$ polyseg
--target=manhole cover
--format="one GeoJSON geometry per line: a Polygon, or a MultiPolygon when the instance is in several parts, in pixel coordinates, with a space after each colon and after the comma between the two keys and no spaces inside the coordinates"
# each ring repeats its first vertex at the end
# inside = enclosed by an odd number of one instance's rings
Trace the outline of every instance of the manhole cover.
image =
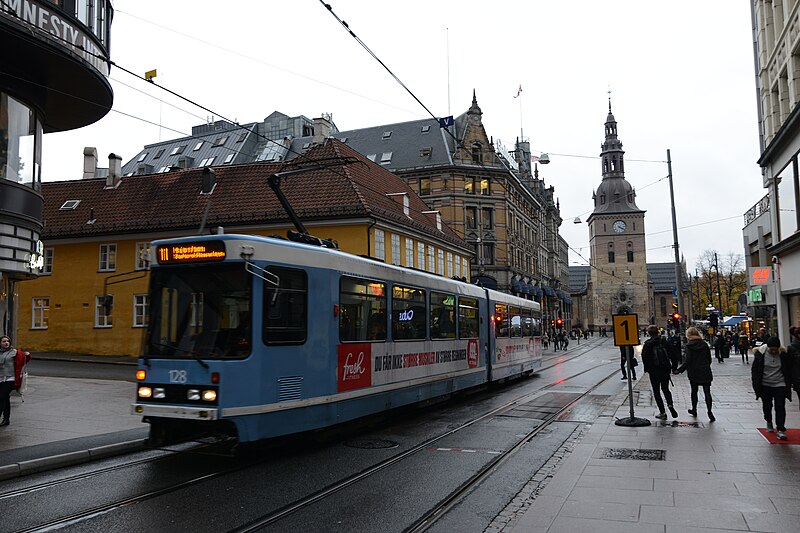
{"type": "Polygon", "coordinates": [[[652,460],[661,461],[665,460],[665,450],[651,449],[639,449],[617,448],[606,448],[601,457],[604,458],[630,460],[652,460]]]}
{"type": "Polygon", "coordinates": [[[366,439],[362,440],[345,441],[345,446],[360,449],[385,449],[398,447],[398,443],[390,440],[378,439],[366,439]]]}
{"type": "Polygon", "coordinates": [[[669,421],[658,421],[655,427],[662,427],[685,428],[702,428],[706,426],[701,422],[691,422],[669,421]]]}

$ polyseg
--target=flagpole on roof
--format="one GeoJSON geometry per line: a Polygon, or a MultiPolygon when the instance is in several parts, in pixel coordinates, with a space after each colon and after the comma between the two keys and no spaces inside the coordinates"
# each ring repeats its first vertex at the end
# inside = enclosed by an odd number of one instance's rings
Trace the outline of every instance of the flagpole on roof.
{"type": "Polygon", "coordinates": [[[448,107],[448,111],[447,115],[452,116],[451,109],[450,71],[449,41],[449,27],[446,27],[446,46],[447,68],[447,93],[448,107]]]}
{"type": "Polygon", "coordinates": [[[521,96],[522,92],[522,87],[520,83],[517,93],[515,97],[519,102],[520,125],[520,141],[524,141],[523,125],[522,104],[522,100],[521,96]]]}

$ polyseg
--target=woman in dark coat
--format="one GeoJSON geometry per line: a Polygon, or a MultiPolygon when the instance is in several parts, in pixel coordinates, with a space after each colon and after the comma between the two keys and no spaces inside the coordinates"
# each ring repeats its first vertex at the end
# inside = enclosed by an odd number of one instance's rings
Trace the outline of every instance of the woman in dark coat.
{"type": "Polygon", "coordinates": [[[752,385],[757,399],[761,397],[764,418],[767,424],[767,431],[772,433],[775,429],[772,422],[772,409],[774,400],[775,422],[778,439],[787,440],[785,422],[786,417],[785,400],[791,401],[791,385],[792,365],[791,357],[781,345],[780,340],[776,337],[770,337],[765,347],[760,347],[754,351],[754,360],[751,366],[752,385]]]}
{"type": "Polygon", "coordinates": [[[671,368],[668,355],[669,351],[665,341],[660,335],[659,327],[651,325],[646,329],[650,339],[645,341],[642,350],[642,359],[644,372],[649,374],[654,399],[659,409],[659,413],[654,417],[664,421],[667,417],[664,405],[665,401],[672,417],[677,419],[678,415],[673,405],[673,398],[669,388],[671,368]],[[656,349],[660,344],[667,354],[666,361],[660,361],[656,349]],[[661,392],[665,398],[662,399],[661,392]]]}
{"type": "Polygon", "coordinates": [[[686,350],[686,361],[674,372],[677,374],[687,371],[691,387],[691,396],[692,408],[687,411],[691,416],[697,416],[698,390],[702,385],[709,419],[712,422],[716,420],[712,412],[712,400],[710,388],[713,377],[711,366],[711,352],[709,347],[695,327],[689,327],[686,332],[687,339],[686,350]]]}

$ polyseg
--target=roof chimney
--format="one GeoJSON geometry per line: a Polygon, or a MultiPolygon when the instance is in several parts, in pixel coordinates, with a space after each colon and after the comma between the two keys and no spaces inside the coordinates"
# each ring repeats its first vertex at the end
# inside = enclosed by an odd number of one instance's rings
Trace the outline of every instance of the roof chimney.
{"type": "Polygon", "coordinates": [[[97,164],[98,160],[97,151],[95,147],[85,147],[83,152],[84,156],[83,175],[83,179],[89,179],[94,178],[96,174],[97,164]]]}
{"type": "Polygon", "coordinates": [[[329,116],[324,116],[322,117],[314,118],[314,129],[313,142],[318,144],[322,143],[324,139],[330,137],[332,132],[332,122],[330,121],[329,116]]]}
{"type": "Polygon", "coordinates": [[[210,195],[213,191],[216,185],[216,175],[214,171],[209,167],[204,167],[202,174],[202,185],[201,194],[210,195]]]}
{"type": "Polygon", "coordinates": [[[118,187],[121,181],[121,156],[111,153],[108,155],[109,161],[108,175],[106,179],[106,188],[114,188],[118,187]]]}

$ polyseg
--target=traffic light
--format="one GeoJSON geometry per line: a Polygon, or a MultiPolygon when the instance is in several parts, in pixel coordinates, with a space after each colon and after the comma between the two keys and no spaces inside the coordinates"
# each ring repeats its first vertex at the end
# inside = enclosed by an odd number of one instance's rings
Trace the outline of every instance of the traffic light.
{"type": "Polygon", "coordinates": [[[561,328],[563,324],[563,320],[561,318],[557,318],[556,322],[557,326],[557,327],[561,328]]]}
{"type": "Polygon", "coordinates": [[[672,320],[673,326],[676,328],[680,328],[681,314],[676,312],[672,314],[672,320]]]}
{"type": "Polygon", "coordinates": [[[717,328],[718,326],[719,315],[715,312],[714,312],[709,315],[708,320],[709,322],[709,326],[713,328],[717,328]]]}

